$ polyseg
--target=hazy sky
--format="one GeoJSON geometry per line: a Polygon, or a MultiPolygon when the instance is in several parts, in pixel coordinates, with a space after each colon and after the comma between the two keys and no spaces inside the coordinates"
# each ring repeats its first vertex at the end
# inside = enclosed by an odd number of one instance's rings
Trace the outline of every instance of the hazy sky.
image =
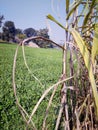
{"type": "Polygon", "coordinates": [[[0,0],[0,15],[4,15],[5,19],[4,21],[9,21],[9,20],[14,22],[15,23],[15,27],[18,28],[23,29],[23,30],[27,28],[31,27],[37,30],[42,29],[47,27],[48,24],[48,28],[50,28],[49,34],[51,39],[55,41],[60,43],[63,39],[64,41],[65,35],[64,30],[59,27],[54,23],[49,20],[47,23],[46,16],[47,14],[51,14],[52,15],[61,22],[62,22],[64,26],[65,22],[64,24],[65,14],[65,0],[32,0],[0,0]]]}

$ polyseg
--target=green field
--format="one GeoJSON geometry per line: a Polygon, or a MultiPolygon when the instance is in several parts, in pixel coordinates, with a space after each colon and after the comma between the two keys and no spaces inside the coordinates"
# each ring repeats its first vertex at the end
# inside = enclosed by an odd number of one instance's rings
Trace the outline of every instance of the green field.
{"type": "MultiPolygon", "coordinates": [[[[26,59],[29,67],[32,72],[32,74],[29,73],[24,63],[22,52],[22,48],[20,46],[19,49],[16,66],[16,71],[15,75],[16,75],[15,81],[16,79],[17,93],[20,104],[26,109],[26,111],[30,114],[34,106],[46,88],[55,83],[58,81],[61,75],[62,71],[62,54],[61,50],[51,49],[32,48],[26,47],[25,48],[26,59]],[[37,81],[36,81],[32,75],[33,73],[40,81],[43,85],[42,87],[37,81]]],[[[15,99],[13,94],[12,81],[12,69],[14,56],[16,47],[18,47],[14,44],[6,44],[2,43],[4,44],[0,44],[0,130],[24,130],[25,128],[25,124],[21,115],[15,103],[15,99]]],[[[53,104],[50,110],[49,117],[47,121],[47,126],[48,130],[50,129],[50,130],[54,128],[56,117],[57,112],[59,105],[59,100],[60,102],[59,96],[59,92],[58,90],[53,100],[53,104]]],[[[42,123],[49,97],[50,97],[51,93],[48,94],[48,95],[41,104],[38,110],[35,114],[33,118],[33,120],[38,129],[39,130],[42,123]]]]}

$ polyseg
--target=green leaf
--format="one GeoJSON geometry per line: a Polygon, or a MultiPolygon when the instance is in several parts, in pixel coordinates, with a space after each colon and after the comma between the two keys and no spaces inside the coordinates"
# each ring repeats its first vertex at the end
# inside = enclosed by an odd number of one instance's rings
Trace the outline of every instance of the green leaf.
{"type": "Polygon", "coordinates": [[[48,16],[47,14],[47,18],[59,25],[60,27],[68,31],[67,28],[66,28],[56,20],[53,16],[49,14],[48,16]]]}
{"type": "Polygon", "coordinates": [[[66,13],[70,12],[69,11],[69,6],[70,0],[66,0],[66,13]]]}
{"type": "Polygon", "coordinates": [[[93,41],[92,50],[92,62],[94,63],[95,58],[98,54],[98,22],[95,26],[95,32],[93,41]]]}

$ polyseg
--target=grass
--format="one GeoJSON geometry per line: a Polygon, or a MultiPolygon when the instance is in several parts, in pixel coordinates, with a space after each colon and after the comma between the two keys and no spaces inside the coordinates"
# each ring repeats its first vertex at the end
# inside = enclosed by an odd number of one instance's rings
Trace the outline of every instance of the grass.
{"type": "MultiPolygon", "coordinates": [[[[62,54],[60,50],[51,49],[47,49],[33,48],[25,47],[25,49],[26,59],[29,67],[32,72],[32,73],[31,75],[28,71],[24,63],[24,62],[22,54],[22,48],[20,47],[19,49],[16,67],[16,79],[17,92],[18,98],[21,104],[26,110],[29,114],[30,114],[34,106],[46,88],[55,83],[59,80],[60,77],[62,72],[61,67],[62,69],[62,54]],[[32,75],[33,74],[42,82],[43,86],[41,86],[33,77],[32,75]]],[[[5,130],[10,130],[8,129],[15,130],[19,130],[25,129],[25,125],[17,107],[15,103],[12,86],[12,68],[15,50],[16,49],[16,45],[12,44],[7,44],[1,43],[3,44],[0,44],[0,90],[0,120],[1,118],[0,125],[0,129],[5,130]]],[[[41,104],[33,119],[38,129],[39,129],[42,124],[43,119],[48,100],[50,96],[51,92],[44,100],[41,104]]],[[[57,113],[57,110],[59,106],[59,100],[60,102],[59,96],[60,92],[57,92],[54,98],[53,104],[50,110],[50,118],[46,121],[52,125],[48,125],[48,129],[53,129],[54,123],[56,118],[56,114],[53,115],[53,113],[57,113]]]]}

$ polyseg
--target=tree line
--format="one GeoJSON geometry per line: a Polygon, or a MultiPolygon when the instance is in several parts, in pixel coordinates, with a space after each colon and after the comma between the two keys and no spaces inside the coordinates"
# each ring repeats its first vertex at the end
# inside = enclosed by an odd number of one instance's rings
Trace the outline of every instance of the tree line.
{"type": "MultiPolygon", "coordinates": [[[[5,21],[3,24],[4,16],[2,15],[0,15],[0,27],[2,31],[1,33],[0,31],[0,39],[4,41],[6,41],[10,43],[10,42],[19,43],[26,38],[34,36],[41,36],[45,38],[50,39],[48,33],[48,29],[46,28],[38,30],[36,30],[33,28],[32,27],[28,28],[27,28],[23,30],[19,28],[17,28],[15,27],[15,23],[12,21],[5,21]]],[[[33,42],[34,42],[39,46],[43,48],[53,48],[53,45],[47,41],[39,40],[33,40],[33,42]]]]}

